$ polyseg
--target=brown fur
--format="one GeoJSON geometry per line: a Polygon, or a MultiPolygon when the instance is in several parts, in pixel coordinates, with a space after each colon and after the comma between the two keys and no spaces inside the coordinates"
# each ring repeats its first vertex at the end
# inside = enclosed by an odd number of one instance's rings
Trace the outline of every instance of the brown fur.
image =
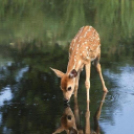
{"type": "Polygon", "coordinates": [[[65,76],[61,78],[61,89],[64,91],[66,91],[67,86],[67,82],[69,78],[66,76],[65,76]]]}

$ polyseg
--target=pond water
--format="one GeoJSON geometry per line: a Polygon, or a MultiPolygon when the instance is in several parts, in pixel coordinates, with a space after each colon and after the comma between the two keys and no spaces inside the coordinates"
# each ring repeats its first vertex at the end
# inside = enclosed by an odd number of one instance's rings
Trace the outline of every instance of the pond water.
{"type": "MultiPolygon", "coordinates": [[[[38,2],[35,0],[26,2],[25,0],[16,1],[0,1],[0,85],[0,134],[50,134],[56,131],[61,125],[61,119],[69,122],[71,117],[73,123],[72,127],[77,125],[77,130],[82,133],[111,134],[123,134],[134,133],[134,61],[134,15],[134,1],[114,0],[107,2],[103,0],[99,1],[86,0],[82,2],[79,0],[70,1],[62,0],[55,1],[51,0],[47,0],[38,2]],[[90,104],[87,104],[86,100],[85,77],[85,69],[81,74],[79,90],[77,99],[72,96],[69,107],[64,107],[63,96],[59,86],[60,81],[48,67],[58,68],[65,73],[68,61],[68,47],[71,40],[82,25],[91,25],[96,28],[99,33],[101,38],[102,50],[101,62],[104,78],[109,91],[107,94],[103,93],[100,80],[96,70],[92,65],[91,74],[90,104]],[[89,111],[87,111],[88,105],[89,105],[89,111]]],[[[58,130],[63,134],[67,133],[65,132],[62,127],[58,130]]],[[[72,133],[76,133],[73,129],[72,133]]]]}

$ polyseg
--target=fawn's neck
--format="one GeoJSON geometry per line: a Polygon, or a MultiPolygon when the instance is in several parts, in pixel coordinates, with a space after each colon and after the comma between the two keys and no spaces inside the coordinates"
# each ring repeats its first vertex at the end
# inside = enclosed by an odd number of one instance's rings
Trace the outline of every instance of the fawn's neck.
{"type": "Polygon", "coordinates": [[[78,71],[83,68],[83,63],[79,55],[75,56],[77,55],[72,54],[69,59],[69,60],[67,68],[67,72],[65,73],[69,74],[74,68],[77,72],[78,71]]]}

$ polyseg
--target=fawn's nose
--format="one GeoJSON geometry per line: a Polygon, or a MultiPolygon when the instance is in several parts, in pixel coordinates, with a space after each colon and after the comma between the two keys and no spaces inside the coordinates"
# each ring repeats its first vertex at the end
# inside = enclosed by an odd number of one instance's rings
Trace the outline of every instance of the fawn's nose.
{"type": "Polygon", "coordinates": [[[67,104],[69,101],[70,100],[64,99],[64,104],[67,104]]]}

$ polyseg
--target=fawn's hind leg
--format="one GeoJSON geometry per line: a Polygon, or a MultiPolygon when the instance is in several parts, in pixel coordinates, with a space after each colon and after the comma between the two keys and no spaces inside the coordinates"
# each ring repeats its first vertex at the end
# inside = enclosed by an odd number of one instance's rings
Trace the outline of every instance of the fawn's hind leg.
{"type": "Polygon", "coordinates": [[[102,73],[100,61],[100,55],[95,59],[94,64],[95,66],[99,75],[102,85],[102,87],[104,92],[108,92],[107,88],[106,87],[104,79],[102,73]]]}

